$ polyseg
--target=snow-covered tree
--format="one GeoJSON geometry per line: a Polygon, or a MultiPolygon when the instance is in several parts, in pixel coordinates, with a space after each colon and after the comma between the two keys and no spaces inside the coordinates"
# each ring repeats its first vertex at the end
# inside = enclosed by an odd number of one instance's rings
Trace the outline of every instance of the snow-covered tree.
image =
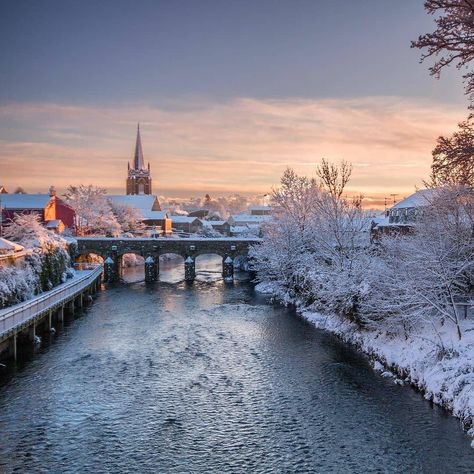
{"type": "Polygon", "coordinates": [[[0,267],[0,308],[6,307],[23,301],[34,296],[39,290],[39,277],[33,266],[25,262],[19,262],[12,266],[4,266],[0,267]]]}
{"type": "Polygon", "coordinates": [[[145,226],[142,221],[142,216],[140,211],[136,208],[109,200],[109,204],[116,219],[121,228],[121,232],[140,232],[144,230],[145,226]]]}
{"type": "Polygon", "coordinates": [[[344,163],[339,166],[330,165],[324,161],[318,171],[321,182],[297,175],[293,170],[287,169],[282,177],[281,187],[273,191],[273,200],[276,206],[275,220],[267,225],[264,242],[252,250],[260,281],[272,281],[286,292],[290,299],[296,299],[352,316],[356,315],[367,263],[366,251],[369,241],[367,232],[369,224],[360,206],[360,199],[346,199],[341,196],[350,176],[350,167],[344,163]]]}
{"type": "Polygon", "coordinates": [[[32,213],[15,214],[11,223],[5,227],[4,235],[8,239],[18,243],[28,249],[38,249],[46,251],[52,248],[59,247],[66,248],[66,242],[61,237],[45,228],[41,222],[38,214],[32,213]]]}
{"type": "Polygon", "coordinates": [[[77,186],[69,186],[64,196],[65,200],[76,211],[76,227],[78,235],[84,235],[88,234],[112,236],[118,235],[121,231],[121,227],[114,214],[107,198],[105,189],[91,185],[81,185],[77,186]]]}

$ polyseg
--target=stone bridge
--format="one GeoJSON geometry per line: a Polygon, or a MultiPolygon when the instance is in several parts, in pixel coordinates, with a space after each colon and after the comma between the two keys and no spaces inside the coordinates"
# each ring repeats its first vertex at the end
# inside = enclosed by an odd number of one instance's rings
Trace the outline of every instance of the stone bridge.
{"type": "Polygon", "coordinates": [[[178,239],[170,238],[119,238],[77,237],[77,248],[72,249],[73,258],[77,259],[85,255],[96,254],[104,259],[104,280],[110,282],[120,280],[122,264],[121,259],[124,254],[136,254],[142,256],[145,260],[145,280],[149,282],[158,280],[159,274],[159,256],[166,254],[176,254],[184,257],[185,275],[186,281],[193,281],[195,277],[195,260],[199,255],[208,254],[219,254],[222,258],[222,273],[225,281],[233,281],[234,258],[238,256],[246,256],[250,247],[261,242],[259,238],[182,238],[178,239]]]}

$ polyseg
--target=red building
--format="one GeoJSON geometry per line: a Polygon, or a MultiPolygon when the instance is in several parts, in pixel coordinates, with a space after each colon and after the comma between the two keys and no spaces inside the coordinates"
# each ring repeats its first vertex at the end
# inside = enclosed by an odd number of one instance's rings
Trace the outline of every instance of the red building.
{"type": "Polygon", "coordinates": [[[75,211],[57,196],[55,190],[51,189],[49,194],[11,194],[5,193],[0,195],[0,208],[2,212],[2,225],[8,224],[14,218],[15,214],[37,214],[43,223],[49,227],[58,230],[63,228],[62,224],[67,228],[74,229],[75,215],[75,211]]]}

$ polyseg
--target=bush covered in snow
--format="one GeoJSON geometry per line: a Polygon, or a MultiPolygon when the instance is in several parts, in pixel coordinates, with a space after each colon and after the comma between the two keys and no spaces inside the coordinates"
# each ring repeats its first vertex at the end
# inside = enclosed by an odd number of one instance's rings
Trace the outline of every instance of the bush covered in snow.
{"type": "Polygon", "coordinates": [[[13,221],[5,230],[5,235],[9,240],[19,243],[31,252],[24,259],[12,266],[0,267],[0,307],[8,306],[25,300],[40,292],[49,290],[55,286],[65,281],[69,273],[70,259],[66,240],[48,230],[41,224],[37,215],[31,214],[20,214],[15,216],[13,221]]]}

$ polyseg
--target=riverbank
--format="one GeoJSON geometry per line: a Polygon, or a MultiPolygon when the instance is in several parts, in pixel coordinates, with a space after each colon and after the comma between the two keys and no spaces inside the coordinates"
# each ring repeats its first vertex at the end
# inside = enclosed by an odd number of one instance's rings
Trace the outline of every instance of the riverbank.
{"type": "MultiPolygon", "coordinates": [[[[275,284],[260,283],[255,287],[258,292],[272,295],[284,304],[294,304],[299,314],[317,328],[329,331],[365,353],[373,360],[374,369],[380,371],[385,376],[393,378],[394,383],[403,384],[410,384],[422,392],[426,399],[445,408],[458,418],[470,437],[474,437],[474,321],[469,318],[462,320],[463,336],[459,341],[455,328],[447,324],[434,328],[427,325],[420,327],[416,333],[398,334],[376,329],[363,329],[348,320],[333,314],[322,314],[300,304],[292,299],[275,284]],[[441,354],[436,341],[441,336],[445,349],[441,354]]],[[[471,445],[474,449],[474,440],[471,445]]]]}

